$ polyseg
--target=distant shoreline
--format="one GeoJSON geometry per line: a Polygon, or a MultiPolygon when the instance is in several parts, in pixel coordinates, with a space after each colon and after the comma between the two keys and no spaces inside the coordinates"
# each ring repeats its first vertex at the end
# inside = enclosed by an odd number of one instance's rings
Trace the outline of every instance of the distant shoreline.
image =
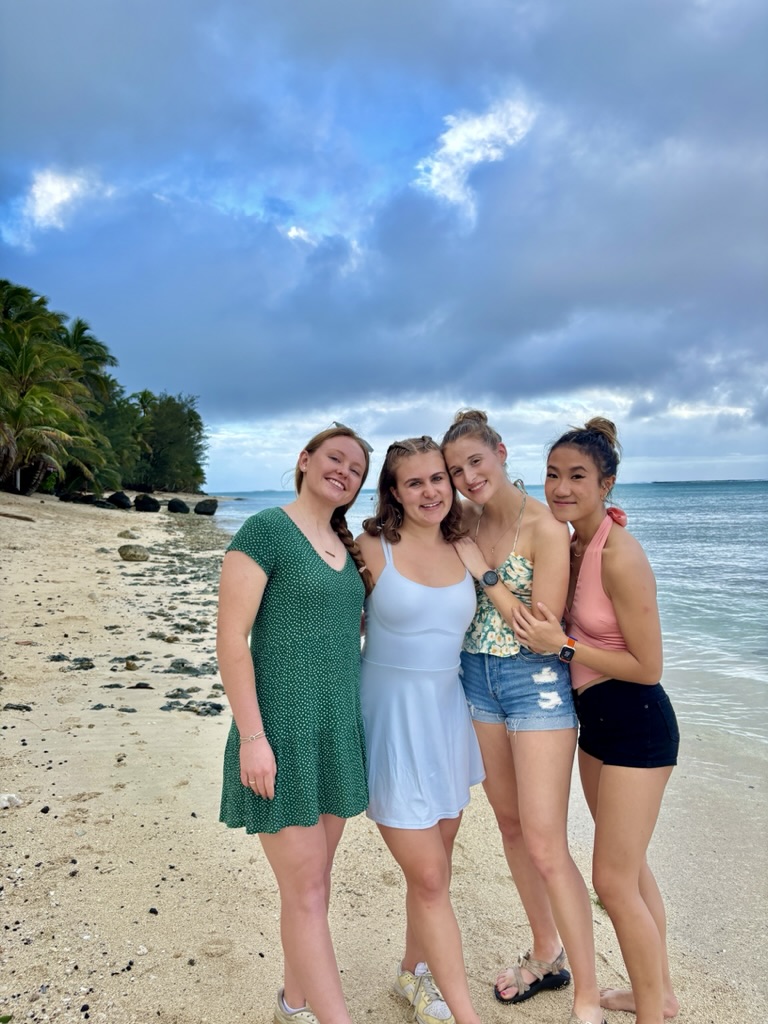
{"type": "MultiPolygon", "coordinates": [[[[695,486],[767,484],[768,479],[762,478],[744,478],[746,479],[686,480],[659,480],[647,481],[619,482],[616,486],[619,491],[626,488],[652,486],[695,486]]],[[[294,493],[293,489],[285,489],[263,488],[265,489],[241,490],[220,490],[210,496],[218,496],[224,498],[230,498],[245,495],[285,495],[294,493]]],[[[376,488],[363,487],[359,493],[364,494],[376,494],[376,488]]],[[[543,490],[543,484],[526,484],[526,489],[538,488],[543,490]]]]}

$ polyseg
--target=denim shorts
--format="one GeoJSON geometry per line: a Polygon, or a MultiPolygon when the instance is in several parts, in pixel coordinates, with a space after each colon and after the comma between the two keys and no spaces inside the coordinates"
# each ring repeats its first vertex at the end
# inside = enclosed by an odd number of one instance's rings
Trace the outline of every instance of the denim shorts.
{"type": "Polygon", "coordinates": [[[580,724],[579,747],[586,753],[607,765],[646,768],[674,766],[677,762],[680,735],[675,714],[670,701],[661,684],[649,685],[612,679],[591,686],[575,695],[575,704],[580,724]]]}
{"type": "Polygon", "coordinates": [[[522,646],[517,655],[502,657],[493,655],[462,652],[460,673],[470,713],[474,721],[484,723],[504,723],[509,732],[558,730],[576,728],[577,724],[569,668],[554,655],[539,655],[522,646]]]}

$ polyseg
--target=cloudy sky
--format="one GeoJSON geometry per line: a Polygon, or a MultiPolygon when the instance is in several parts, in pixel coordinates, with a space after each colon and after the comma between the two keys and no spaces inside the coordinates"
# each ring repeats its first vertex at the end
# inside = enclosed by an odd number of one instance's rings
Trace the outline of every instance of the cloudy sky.
{"type": "Polygon", "coordinates": [[[443,431],[461,405],[485,407],[509,444],[512,468],[540,483],[544,445],[568,426],[598,412],[616,420],[625,446],[624,481],[768,477],[768,248],[766,174],[768,167],[768,10],[762,0],[393,0],[384,5],[348,0],[25,0],[0,2],[0,275],[48,296],[52,307],[85,319],[119,359],[117,375],[126,388],[196,395],[210,433],[209,490],[279,487],[306,438],[335,419],[351,423],[380,450],[396,437],[443,431]]]}

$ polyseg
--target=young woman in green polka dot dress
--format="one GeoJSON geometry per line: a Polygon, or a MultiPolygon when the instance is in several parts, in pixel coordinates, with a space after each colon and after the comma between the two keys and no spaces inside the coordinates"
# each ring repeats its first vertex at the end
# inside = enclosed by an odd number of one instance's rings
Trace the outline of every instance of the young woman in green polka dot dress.
{"type": "Polygon", "coordinates": [[[299,455],[295,477],[297,497],[292,503],[253,515],[236,534],[224,559],[220,585],[217,649],[222,680],[234,715],[226,747],[220,818],[229,826],[258,834],[280,889],[284,977],[275,1012],[275,1024],[348,1024],[350,1020],[343,995],[327,918],[332,860],[347,818],[361,813],[368,805],[365,747],[359,695],[361,610],[370,578],[344,518],[367,476],[370,448],[349,427],[335,426],[316,435],[299,455]]]}

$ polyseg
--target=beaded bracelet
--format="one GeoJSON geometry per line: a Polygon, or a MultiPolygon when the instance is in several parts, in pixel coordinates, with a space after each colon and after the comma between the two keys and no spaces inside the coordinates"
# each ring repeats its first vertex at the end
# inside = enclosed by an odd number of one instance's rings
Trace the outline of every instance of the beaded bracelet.
{"type": "Polygon", "coordinates": [[[240,743],[246,743],[254,741],[262,737],[265,737],[266,733],[263,729],[262,731],[252,734],[246,737],[240,735],[240,743]]]}

